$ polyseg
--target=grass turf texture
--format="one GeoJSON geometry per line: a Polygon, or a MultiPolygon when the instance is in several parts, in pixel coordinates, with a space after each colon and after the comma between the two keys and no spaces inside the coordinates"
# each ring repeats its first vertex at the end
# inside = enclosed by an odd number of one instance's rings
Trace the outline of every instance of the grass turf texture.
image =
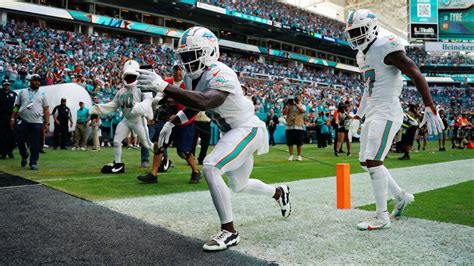
{"type": "MultiPolygon", "coordinates": [[[[14,160],[0,160],[0,170],[12,174],[21,176],[85,199],[92,200],[99,200],[156,195],[203,190],[207,190],[207,183],[203,180],[198,184],[188,184],[191,171],[184,161],[177,156],[174,148],[169,150],[170,158],[175,166],[167,173],[159,174],[159,184],[142,184],[136,179],[137,175],[143,174],[148,170],[140,168],[140,149],[124,150],[123,155],[123,161],[126,165],[126,174],[106,175],[100,174],[101,167],[113,160],[113,148],[103,148],[100,152],[84,151],[58,150],[47,149],[47,154],[41,154],[38,164],[40,171],[30,171],[27,166],[23,170],[20,166],[19,154],[14,160]]],[[[312,145],[303,146],[304,162],[288,162],[287,145],[278,145],[270,149],[269,153],[262,156],[255,156],[255,167],[251,176],[268,183],[280,183],[318,177],[335,176],[335,163],[351,163],[351,173],[358,173],[364,171],[359,167],[357,153],[360,145],[356,143],[352,145],[353,157],[342,156],[334,157],[332,146],[325,149],[319,149],[312,145]]],[[[401,161],[396,159],[402,155],[391,153],[384,163],[389,168],[395,168],[474,158],[474,150],[449,150],[445,152],[437,152],[437,142],[430,142],[426,151],[412,152],[410,161],[401,161]]]]}
{"type": "MultiPolygon", "coordinates": [[[[436,221],[460,224],[466,225],[474,227],[474,197],[471,195],[474,190],[474,180],[462,183],[416,194],[414,203],[409,205],[402,215],[409,217],[414,217],[436,221]]],[[[375,204],[358,207],[361,209],[375,211],[375,204]]],[[[389,210],[393,209],[393,202],[391,199],[388,204],[389,210]]]]}

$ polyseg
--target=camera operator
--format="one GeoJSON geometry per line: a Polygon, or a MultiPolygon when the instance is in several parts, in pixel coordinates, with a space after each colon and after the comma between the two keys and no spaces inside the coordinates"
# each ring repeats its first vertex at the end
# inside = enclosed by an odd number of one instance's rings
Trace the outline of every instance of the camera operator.
{"type": "Polygon", "coordinates": [[[286,140],[289,150],[290,155],[288,160],[291,161],[293,160],[293,146],[296,145],[298,154],[297,160],[302,161],[301,153],[305,135],[304,124],[304,114],[306,111],[305,106],[301,104],[301,96],[289,96],[283,111],[283,115],[286,115],[286,121],[287,125],[286,130],[286,140]]]}

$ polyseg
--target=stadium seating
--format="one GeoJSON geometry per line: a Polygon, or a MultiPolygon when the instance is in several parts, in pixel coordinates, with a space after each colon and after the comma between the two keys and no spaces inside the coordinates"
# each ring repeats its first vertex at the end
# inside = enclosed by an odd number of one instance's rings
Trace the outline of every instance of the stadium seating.
{"type": "MultiPolygon", "coordinates": [[[[27,87],[29,75],[37,73],[43,77],[42,84],[48,85],[71,82],[75,82],[86,88],[90,94],[98,96],[101,102],[109,102],[121,86],[120,66],[130,57],[144,64],[151,65],[164,76],[170,76],[172,64],[175,60],[173,50],[166,46],[154,45],[142,43],[135,38],[96,34],[90,36],[40,27],[39,26],[11,20],[0,31],[0,79],[9,79],[14,89],[27,87]]],[[[320,71],[304,66],[297,68],[285,65],[285,63],[268,62],[262,63],[250,56],[222,52],[220,59],[240,74],[241,80],[251,88],[251,94],[255,103],[257,114],[263,118],[271,107],[278,115],[282,109],[288,95],[303,94],[303,103],[308,106],[308,111],[315,112],[323,111],[328,112],[336,106],[339,101],[350,99],[356,104],[361,94],[362,83],[358,77],[340,73],[334,75],[329,69],[320,71]]],[[[436,102],[448,107],[455,105],[467,107],[472,106],[472,89],[459,89],[451,87],[435,87],[432,92],[436,102]]],[[[451,58],[442,60],[459,60],[457,61],[438,61],[417,48],[408,50],[415,61],[434,62],[471,62],[464,58],[451,58]]],[[[421,98],[415,90],[404,90],[402,97],[404,102],[420,102],[421,98]]]]}
{"type": "Polygon", "coordinates": [[[308,32],[314,32],[340,39],[345,39],[344,32],[344,23],[313,13],[301,9],[293,6],[276,1],[268,0],[245,0],[241,1],[227,0],[198,0],[201,2],[217,6],[231,10],[258,17],[263,18],[289,26],[294,29],[299,29],[308,32]]]}

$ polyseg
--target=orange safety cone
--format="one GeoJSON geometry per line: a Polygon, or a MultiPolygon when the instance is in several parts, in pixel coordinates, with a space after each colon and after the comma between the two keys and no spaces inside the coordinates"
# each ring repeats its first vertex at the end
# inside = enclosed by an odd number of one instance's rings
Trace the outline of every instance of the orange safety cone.
{"type": "Polygon", "coordinates": [[[340,163],[336,165],[336,184],[337,204],[337,208],[340,209],[350,209],[350,164],[344,163],[340,163]]]}

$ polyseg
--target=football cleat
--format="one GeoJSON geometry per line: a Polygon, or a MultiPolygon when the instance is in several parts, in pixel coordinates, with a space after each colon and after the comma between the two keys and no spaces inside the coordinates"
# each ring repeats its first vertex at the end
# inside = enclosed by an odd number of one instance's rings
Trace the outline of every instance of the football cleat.
{"type": "Polygon", "coordinates": [[[293,161],[294,157],[293,155],[290,155],[288,159],[288,161],[293,161]]]}
{"type": "Polygon", "coordinates": [[[223,229],[221,229],[219,233],[215,236],[213,237],[203,245],[203,250],[208,251],[219,251],[224,250],[231,246],[237,245],[240,242],[240,238],[238,232],[233,233],[223,229]]]}
{"type": "Polygon", "coordinates": [[[122,163],[117,163],[113,162],[102,167],[101,172],[101,173],[106,174],[111,174],[124,173],[125,171],[125,165],[122,163]]]}
{"type": "Polygon", "coordinates": [[[200,172],[194,173],[194,171],[191,175],[191,179],[190,179],[189,183],[194,184],[195,184],[199,183],[201,176],[200,172]]]}
{"type": "Polygon", "coordinates": [[[383,212],[385,213],[377,213],[377,216],[372,219],[368,221],[359,223],[356,227],[360,230],[372,230],[385,229],[390,227],[391,225],[389,217],[387,212],[383,212]]]}
{"type": "Polygon", "coordinates": [[[410,193],[404,191],[402,197],[401,195],[400,199],[395,198],[394,203],[395,201],[395,206],[393,211],[392,211],[391,215],[393,218],[397,218],[401,217],[403,212],[409,203],[414,202],[414,195],[410,193]]]}
{"type": "Polygon", "coordinates": [[[151,173],[147,173],[146,175],[137,176],[137,179],[145,183],[157,183],[158,181],[157,176],[156,176],[151,173]]]}
{"type": "Polygon", "coordinates": [[[291,214],[291,205],[289,197],[289,192],[290,194],[289,188],[287,185],[283,185],[276,188],[279,189],[282,191],[280,198],[277,201],[281,209],[282,216],[286,218],[287,217],[291,214]]]}

